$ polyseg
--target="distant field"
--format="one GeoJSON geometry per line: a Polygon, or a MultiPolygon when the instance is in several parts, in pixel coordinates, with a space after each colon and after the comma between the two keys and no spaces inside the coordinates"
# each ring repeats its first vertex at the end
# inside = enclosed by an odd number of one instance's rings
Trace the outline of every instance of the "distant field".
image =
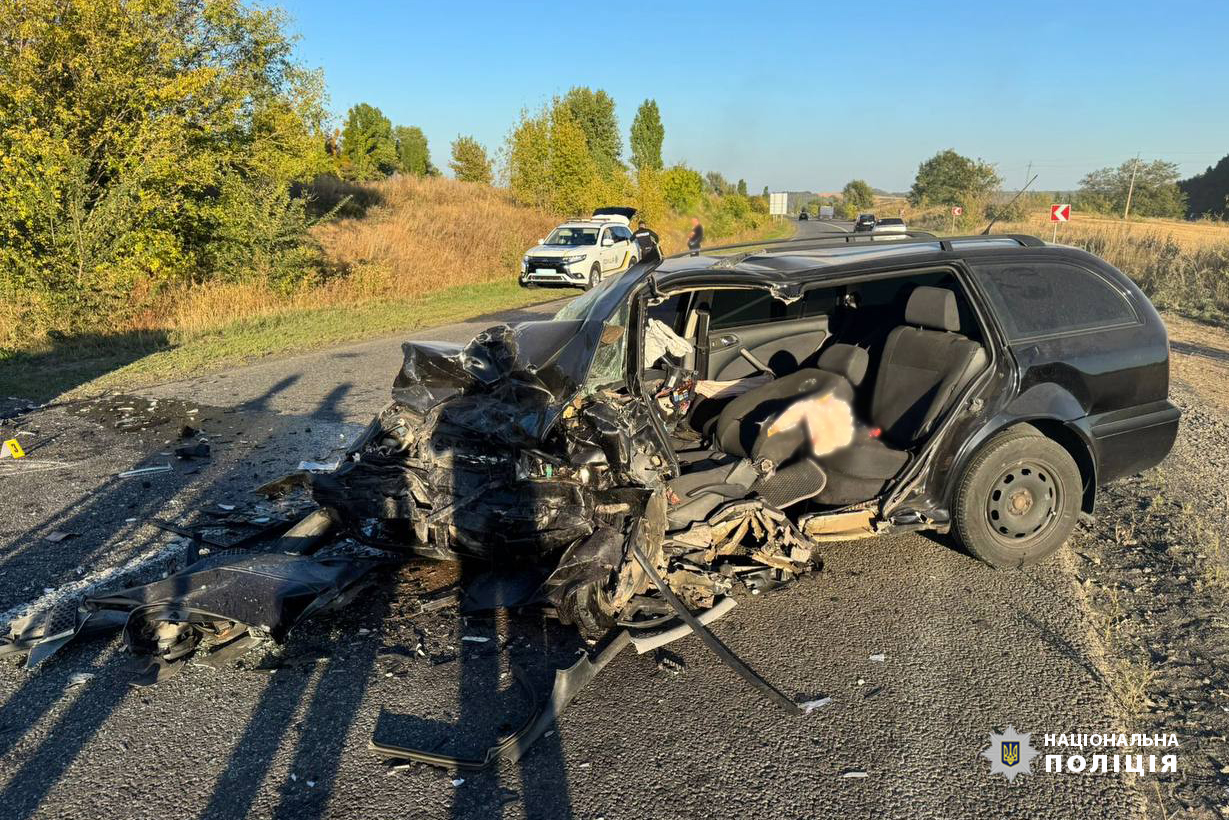
{"type": "MultiPolygon", "coordinates": [[[[1150,235],[1167,236],[1184,248],[1189,249],[1229,243],[1229,223],[1206,221],[1193,222],[1184,220],[1160,219],[1149,218],[1124,220],[1104,216],[1083,214],[1074,211],[1071,222],[1058,224],[1058,241],[1063,243],[1065,234],[1077,238],[1087,235],[1088,231],[1104,230],[1135,237],[1150,235]]],[[[1049,222],[1049,214],[1046,210],[1020,222],[996,224],[994,230],[998,233],[1000,224],[1007,224],[1014,230],[1035,234],[1050,241],[1054,232],[1054,223],[1049,222]]]]}

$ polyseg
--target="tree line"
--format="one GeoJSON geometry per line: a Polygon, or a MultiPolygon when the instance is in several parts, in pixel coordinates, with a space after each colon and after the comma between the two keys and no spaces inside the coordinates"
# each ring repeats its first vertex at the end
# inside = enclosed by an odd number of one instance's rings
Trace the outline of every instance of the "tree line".
{"type": "MultiPolygon", "coordinates": [[[[1187,180],[1181,180],[1177,164],[1161,159],[1148,160],[1132,159],[1117,165],[1094,170],[1084,175],[1075,191],[1054,195],[1069,199],[1077,210],[1098,214],[1172,218],[1224,217],[1229,210],[1229,159],[1228,155],[1217,166],[1187,180]]],[[[1010,214],[1006,212],[1005,195],[996,196],[1002,187],[1002,180],[992,164],[962,156],[950,148],[921,163],[907,198],[913,206],[935,205],[960,206],[985,218],[1017,219],[1023,216],[1022,207],[1032,200],[1022,199],[1010,214]]]]}
{"type": "MultiPolygon", "coordinates": [[[[717,204],[707,210],[713,233],[719,235],[740,228],[755,214],[767,214],[766,197],[749,195],[744,178],[731,183],[718,171],[702,174],[682,163],[665,167],[662,153],[665,131],[658,102],[650,98],[640,103],[628,133],[629,154],[626,158],[614,100],[605,90],[579,86],[533,110],[522,110],[499,149],[491,152],[471,135],[459,135],[452,144],[448,166],[458,181],[504,185],[519,203],[565,214],[585,214],[602,205],[632,204],[651,223],[671,212],[686,213],[698,211],[712,198],[717,204]]],[[[351,108],[329,151],[337,157],[337,174],[353,180],[375,180],[397,173],[428,175],[437,173],[420,128],[394,127],[380,110],[364,102],[351,108]],[[406,135],[412,135],[415,163],[403,159],[406,135]]]]}
{"type": "MultiPolygon", "coordinates": [[[[0,267],[0,354],[24,336],[49,328],[65,330],[123,327],[159,291],[213,281],[261,280],[284,292],[320,281],[332,273],[308,228],[322,217],[312,199],[312,181],[323,175],[370,181],[394,174],[439,175],[422,128],[392,123],[377,107],[363,103],[349,109],[339,130],[329,124],[323,75],[297,61],[284,12],[233,0],[14,0],[0,4],[0,267]]],[[[656,101],[644,100],[630,126],[627,158],[612,99],[605,91],[578,87],[514,122],[502,147],[493,154],[470,135],[454,139],[446,166],[459,181],[505,184],[518,201],[570,214],[607,204],[635,204],[651,219],[704,206],[711,234],[718,235],[758,218],[767,204],[745,194],[746,182],[719,186],[683,164],[663,167],[664,126],[656,101]]]]}

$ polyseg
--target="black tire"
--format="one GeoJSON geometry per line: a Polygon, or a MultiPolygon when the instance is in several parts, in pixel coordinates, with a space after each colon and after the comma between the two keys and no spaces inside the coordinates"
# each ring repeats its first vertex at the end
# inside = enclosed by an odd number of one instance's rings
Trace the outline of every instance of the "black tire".
{"type": "Polygon", "coordinates": [[[576,626],[583,637],[593,640],[601,639],[615,624],[614,613],[609,611],[611,606],[610,596],[598,581],[573,583],[565,592],[558,610],[558,614],[562,622],[576,626]]]}
{"type": "Polygon", "coordinates": [[[975,557],[996,568],[1019,568],[1037,563],[1055,552],[1067,539],[1077,523],[1082,493],[1082,482],[1078,466],[1063,447],[1030,426],[1020,426],[1000,433],[987,442],[967,466],[958,483],[953,508],[955,531],[962,544],[975,557]]]}
{"type": "Polygon", "coordinates": [[[595,262],[591,269],[586,285],[584,289],[589,290],[597,286],[601,280],[601,272],[600,263],[595,262]]]}

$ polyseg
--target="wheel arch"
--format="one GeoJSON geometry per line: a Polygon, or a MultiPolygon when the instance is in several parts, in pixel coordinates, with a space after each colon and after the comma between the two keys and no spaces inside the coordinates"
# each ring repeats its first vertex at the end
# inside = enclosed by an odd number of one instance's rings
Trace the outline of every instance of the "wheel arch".
{"type": "Polygon", "coordinates": [[[1079,470],[1083,487],[1081,511],[1088,514],[1092,514],[1095,503],[1097,484],[1097,473],[1096,462],[1091,446],[1085,439],[1081,431],[1074,424],[1053,418],[1039,418],[1030,420],[1024,423],[1036,429],[1044,436],[1056,442],[1066,450],[1075,462],[1079,470]]]}
{"type": "Polygon", "coordinates": [[[995,437],[1014,428],[1030,428],[1040,435],[1054,441],[1065,449],[1076,464],[1080,474],[1082,486],[1081,512],[1091,514],[1096,501],[1097,478],[1096,460],[1091,444],[1080,427],[1071,421],[1055,416],[1013,417],[997,419],[997,424],[987,425],[975,441],[971,441],[961,454],[948,482],[947,500],[950,509],[960,477],[976,455],[995,437]]]}

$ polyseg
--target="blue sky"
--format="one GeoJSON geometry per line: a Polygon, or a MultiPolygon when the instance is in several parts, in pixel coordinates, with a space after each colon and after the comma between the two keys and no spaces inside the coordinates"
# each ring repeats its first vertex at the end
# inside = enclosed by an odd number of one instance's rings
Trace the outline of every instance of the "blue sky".
{"type": "Polygon", "coordinates": [[[919,162],[946,147],[995,163],[1009,187],[1022,184],[1031,160],[1039,190],[1071,188],[1087,171],[1134,157],[1178,161],[1184,175],[1199,172],[1229,152],[1229,82],[1225,71],[1229,2],[995,3],[814,2],[808,3],[445,3],[285,0],[304,64],[324,69],[333,111],[341,118],[349,106],[364,101],[380,107],[396,124],[417,125],[426,131],[435,164],[445,168],[449,143],[460,133],[472,134],[491,149],[500,145],[522,107],[535,108],[575,84],[605,89],[615,98],[624,139],[638,104],[648,96],[658,100],[666,130],[664,158],[747,180],[751,188],[837,190],[853,177],[890,190],[907,190],[919,162]]]}

